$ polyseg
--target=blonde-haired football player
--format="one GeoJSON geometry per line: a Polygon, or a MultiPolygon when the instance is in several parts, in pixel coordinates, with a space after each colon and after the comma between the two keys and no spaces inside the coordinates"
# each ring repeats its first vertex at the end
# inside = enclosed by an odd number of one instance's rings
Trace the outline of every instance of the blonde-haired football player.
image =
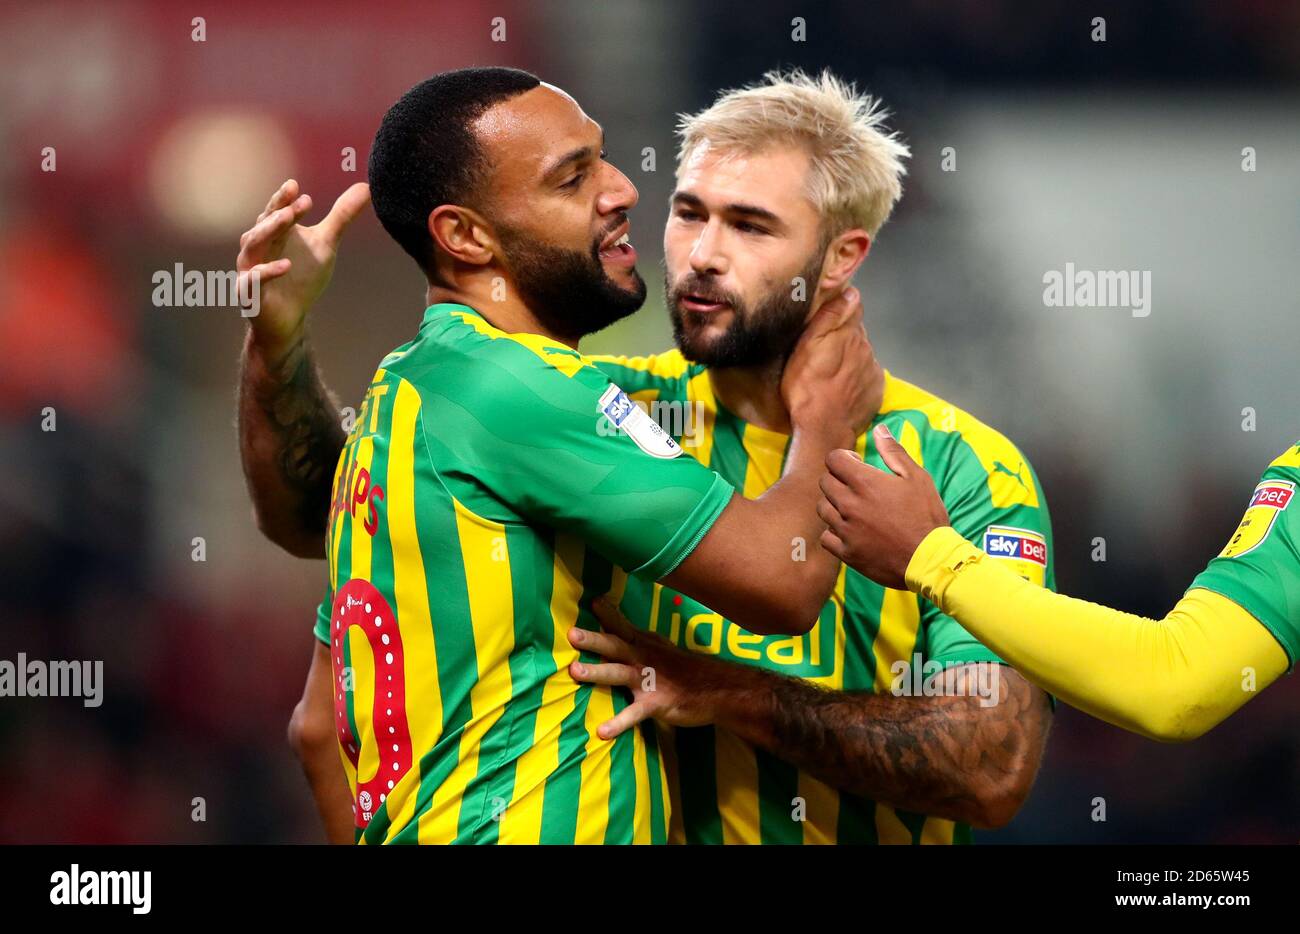
{"type": "Polygon", "coordinates": [[[678,130],[680,139],[678,177],[700,151],[752,155],[770,147],[794,144],[810,156],[804,185],[806,197],[823,221],[826,232],[858,228],[874,239],[902,194],[902,179],[910,148],[884,126],[889,115],[880,102],[827,71],[813,77],[797,69],[786,73],[768,72],[761,83],[726,93],[705,111],[681,117],[678,130]]]}
{"type": "MultiPolygon", "coordinates": [[[[574,632],[575,644],[608,660],[574,669],[575,678],[627,685],[635,697],[601,735],[613,735],[648,715],[675,726],[666,743],[674,839],[689,842],[964,842],[972,826],[995,826],[1009,821],[1032,786],[1051,720],[1049,700],[932,605],[846,570],[810,635],[790,640],[756,636],[687,596],[632,576],[613,595],[629,626],[609,607],[602,617],[608,633],[574,632]],[[656,673],[650,689],[638,673],[647,667],[656,673]]],[[[667,302],[678,350],[646,358],[598,358],[598,365],[640,398],[701,413],[683,447],[748,496],[757,496],[779,478],[789,446],[788,424],[776,393],[789,349],[820,302],[848,286],[900,197],[908,148],[887,125],[881,102],[830,73],[770,72],[754,85],[723,93],[706,110],[681,117],[679,161],[664,238],[667,302]]],[[[942,478],[942,494],[970,542],[1023,542],[1023,573],[1052,586],[1050,521],[1037,483],[1023,455],[1001,434],[943,400],[886,372],[878,423],[890,425],[942,478]]],[[[879,462],[868,431],[853,440],[858,455],[879,462]]],[[[790,559],[800,561],[805,543],[791,542],[790,559]]]]}

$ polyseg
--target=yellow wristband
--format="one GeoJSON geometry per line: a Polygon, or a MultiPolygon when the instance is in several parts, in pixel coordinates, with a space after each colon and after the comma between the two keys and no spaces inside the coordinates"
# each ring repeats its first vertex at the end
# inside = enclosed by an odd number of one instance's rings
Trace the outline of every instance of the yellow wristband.
{"type": "Polygon", "coordinates": [[[980,561],[985,554],[950,526],[933,529],[920,543],[910,560],[905,572],[905,577],[908,587],[937,605],[941,605],[944,593],[960,571],[971,563],[980,561]]]}

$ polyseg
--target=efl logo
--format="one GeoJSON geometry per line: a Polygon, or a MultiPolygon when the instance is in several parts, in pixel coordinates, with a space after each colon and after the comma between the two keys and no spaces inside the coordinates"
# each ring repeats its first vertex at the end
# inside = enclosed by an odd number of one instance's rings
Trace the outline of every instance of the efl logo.
{"type": "Polygon", "coordinates": [[[1233,558],[1248,554],[1266,541],[1281,512],[1287,508],[1295,490],[1295,483],[1283,480],[1264,480],[1257,485],[1250,502],[1236,531],[1218,557],[1233,558]]]}
{"type": "MultiPolygon", "coordinates": [[[[610,384],[598,400],[598,407],[614,430],[627,434],[642,451],[653,456],[666,459],[674,458],[682,453],[682,448],[662,427],[651,418],[647,411],[634,403],[617,385],[610,384]]],[[[605,433],[598,424],[598,432],[605,433]]]]}
{"type": "Polygon", "coordinates": [[[1250,503],[1250,507],[1261,506],[1268,506],[1280,510],[1286,509],[1294,493],[1295,485],[1288,481],[1272,480],[1262,482],[1257,486],[1250,503]]]}
{"type": "Polygon", "coordinates": [[[992,557],[1029,561],[1047,567],[1047,552],[1045,538],[1036,532],[1012,527],[990,526],[986,531],[984,537],[984,551],[992,557]]]}

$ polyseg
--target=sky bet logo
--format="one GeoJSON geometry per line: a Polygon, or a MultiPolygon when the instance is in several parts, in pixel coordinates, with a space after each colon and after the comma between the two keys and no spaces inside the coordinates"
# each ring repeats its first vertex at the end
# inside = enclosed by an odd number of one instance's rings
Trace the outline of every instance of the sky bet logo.
{"type": "Polygon", "coordinates": [[[1250,506],[1269,506],[1283,511],[1287,506],[1294,493],[1294,485],[1288,481],[1274,481],[1262,481],[1257,487],[1253,495],[1250,506]]]}
{"type": "Polygon", "coordinates": [[[991,526],[986,530],[984,537],[984,551],[992,557],[1029,561],[1045,567],[1047,563],[1047,549],[1044,537],[1038,533],[1013,527],[991,526]]]}

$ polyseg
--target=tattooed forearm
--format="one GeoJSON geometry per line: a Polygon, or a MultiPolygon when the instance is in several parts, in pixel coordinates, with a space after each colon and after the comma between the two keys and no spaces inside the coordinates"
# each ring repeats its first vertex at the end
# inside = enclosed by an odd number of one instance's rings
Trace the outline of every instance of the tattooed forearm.
{"type": "Polygon", "coordinates": [[[242,462],[260,528],[272,541],[301,557],[322,557],[332,475],[345,440],[338,404],[324,386],[304,332],[299,334],[286,350],[269,357],[254,341],[250,332],[242,363],[239,407],[239,431],[242,462]]]}
{"type": "Polygon", "coordinates": [[[1009,668],[1000,667],[1001,700],[994,704],[967,693],[965,679],[977,677],[974,665],[955,670],[953,688],[944,696],[917,696],[829,691],[800,680],[754,671],[755,679],[718,718],[719,724],[838,788],[909,810],[986,827],[1003,825],[1010,820],[1030,791],[1042,755],[1051,717],[1045,694],[1009,668]]]}
{"type": "Polygon", "coordinates": [[[330,479],[343,444],[343,435],[337,404],[326,391],[305,338],[301,336],[275,369],[276,383],[268,387],[259,387],[258,402],[277,434],[281,475],[289,486],[302,492],[304,510],[302,516],[303,523],[313,532],[324,531],[330,479]]]}

